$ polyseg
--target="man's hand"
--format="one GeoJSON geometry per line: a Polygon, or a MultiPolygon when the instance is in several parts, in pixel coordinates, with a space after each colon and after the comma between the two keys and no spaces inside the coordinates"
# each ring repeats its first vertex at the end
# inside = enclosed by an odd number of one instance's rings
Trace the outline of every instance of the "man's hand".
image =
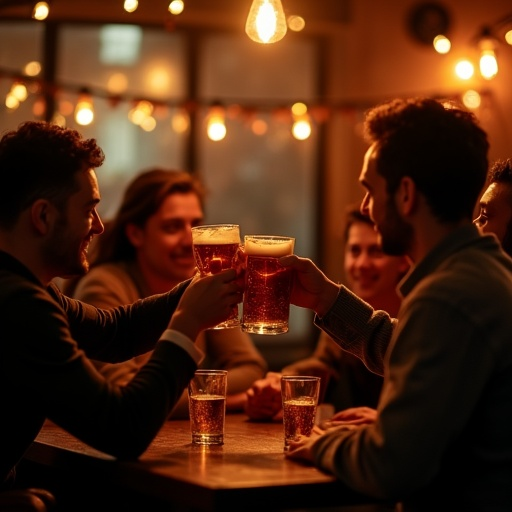
{"type": "Polygon", "coordinates": [[[289,442],[288,448],[285,452],[285,456],[291,459],[304,461],[313,463],[314,461],[312,450],[313,443],[324,433],[320,429],[314,428],[310,437],[302,436],[297,440],[289,442]]]}
{"type": "Polygon", "coordinates": [[[237,281],[237,275],[235,269],[227,269],[215,274],[201,277],[198,273],[194,276],[181,298],[175,311],[170,320],[168,328],[178,330],[187,336],[194,341],[202,330],[212,327],[228,318],[232,312],[235,305],[242,301],[243,293],[237,281]]]}
{"type": "Polygon", "coordinates": [[[322,318],[334,303],[341,287],[329,279],[315,264],[312,260],[294,255],[287,255],[279,259],[280,264],[293,269],[294,273],[291,296],[291,303],[301,307],[307,308],[312,310],[322,318]]]}
{"type": "Polygon", "coordinates": [[[375,409],[367,407],[356,407],[343,410],[336,413],[329,419],[322,422],[320,426],[325,430],[335,427],[353,425],[358,425],[375,423],[377,416],[377,412],[375,409]]]}
{"type": "MultiPolygon", "coordinates": [[[[354,430],[361,427],[356,424],[349,421],[345,422],[341,421],[328,423],[330,421],[323,422],[321,427],[315,425],[310,437],[302,436],[297,441],[290,441],[288,448],[285,452],[285,456],[289,458],[314,463],[313,451],[312,448],[315,443],[322,435],[334,432],[335,431],[345,431],[354,430]]],[[[362,409],[367,409],[369,412],[371,409],[364,407],[359,408],[354,408],[349,410],[362,409]]]]}
{"type": "Polygon", "coordinates": [[[248,389],[246,393],[247,399],[245,406],[245,411],[251,420],[262,421],[278,420],[282,419],[282,409],[281,386],[280,382],[281,374],[273,372],[268,372],[265,378],[257,380],[253,383],[252,387],[248,389]]]}

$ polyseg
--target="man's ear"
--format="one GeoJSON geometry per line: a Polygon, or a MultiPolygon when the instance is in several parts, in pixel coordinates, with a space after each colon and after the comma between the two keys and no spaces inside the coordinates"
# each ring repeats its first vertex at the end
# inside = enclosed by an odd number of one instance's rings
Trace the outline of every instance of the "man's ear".
{"type": "Polygon", "coordinates": [[[46,235],[51,229],[55,221],[56,211],[54,206],[46,199],[38,199],[31,205],[31,219],[34,230],[41,235],[46,235]]]}
{"type": "Polygon", "coordinates": [[[397,192],[395,196],[398,210],[403,216],[408,217],[415,211],[417,204],[418,197],[417,196],[417,191],[415,183],[408,175],[401,178],[401,180],[397,192]]]}

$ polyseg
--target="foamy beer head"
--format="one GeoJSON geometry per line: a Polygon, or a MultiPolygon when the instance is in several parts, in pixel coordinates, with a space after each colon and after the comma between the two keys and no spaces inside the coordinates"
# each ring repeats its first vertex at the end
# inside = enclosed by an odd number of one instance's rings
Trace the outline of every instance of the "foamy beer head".
{"type": "Polygon", "coordinates": [[[235,257],[240,244],[240,235],[239,226],[234,224],[220,224],[218,225],[208,225],[193,227],[192,232],[193,247],[196,264],[202,276],[217,273],[222,270],[235,267],[235,257]]]}
{"type": "Polygon", "coordinates": [[[233,224],[218,224],[216,225],[205,225],[193,227],[192,230],[193,241],[194,245],[225,244],[240,244],[240,232],[239,225],[233,224]]]}
{"type": "Polygon", "coordinates": [[[288,332],[288,325],[292,276],[292,270],[280,265],[278,258],[293,253],[295,239],[291,237],[263,235],[246,235],[244,247],[246,258],[245,287],[243,303],[242,324],[242,331],[260,334],[280,334],[288,332]]]}
{"type": "Polygon", "coordinates": [[[265,256],[277,258],[287,255],[293,254],[295,239],[290,237],[256,235],[255,235],[246,235],[244,249],[246,255],[259,256],[265,256]]]}

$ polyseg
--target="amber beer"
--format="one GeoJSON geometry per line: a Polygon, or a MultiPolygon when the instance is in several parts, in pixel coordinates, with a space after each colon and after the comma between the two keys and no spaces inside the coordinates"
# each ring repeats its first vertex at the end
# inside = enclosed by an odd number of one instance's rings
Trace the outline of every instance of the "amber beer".
{"type": "Polygon", "coordinates": [[[279,257],[293,253],[295,239],[290,237],[255,235],[246,235],[244,249],[246,257],[246,268],[242,320],[242,330],[249,333],[266,334],[280,334],[288,332],[292,270],[281,266],[278,261],[279,257]]]}
{"type": "Polygon", "coordinates": [[[205,444],[222,444],[224,429],[226,398],[220,395],[196,395],[189,398],[189,411],[191,426],[192,439],[194,443],[205,444]]]}
{"type": "Polygon", "coordinates": [[[197,266],[202,276],[213,274],[228,268],[232,268],[236,254],[240,244],[238,243],[208,244],[194,243],[194,253],[197,266]]]}
{"type": "Polygon", "coordinates": [[[288,449],[290,441],[296,440],[301,436],[310,436],[314,427],[320,389],[321,378],[314,376],[295,376],[285,375],[281,377],[281,390],[283,411],[284,443],[285,450],[288,449]]]}
{"type": "Polygon", "coordinates": [[[227,382],[227,371],[223,370],[210,370],[198,369],[195,373],[189,384],[189,407],[190,425],[193,443],[206,445],[223,444],[224,440],[227,382]]]}
{"type": "Polygon", "coordinates": [[[290,440],[297,440],[301,435],[309,437],[311,435],[315,420],[317,404],[314,398],[305,397],[300,399],[292,399],[284,401],[283,406],[283,418],[285,441],[285,446],[288,446],[290,440]]]}
{"type": "MultiPolygon", "coordinates": [[[[219,224],[217,225],[205,225],[192,228],[193,248],[196,264],[201,275],[204,276],[217,273],[222,270],[235,267],[236,255],[240,245],[240,231],[238,225],[230,224],[219,224]]],[[[231,315],[226,321],[214,327],[216,329],[235,327],[240,325],[239,319],[238,306],[235,306],[231,315]]]]}

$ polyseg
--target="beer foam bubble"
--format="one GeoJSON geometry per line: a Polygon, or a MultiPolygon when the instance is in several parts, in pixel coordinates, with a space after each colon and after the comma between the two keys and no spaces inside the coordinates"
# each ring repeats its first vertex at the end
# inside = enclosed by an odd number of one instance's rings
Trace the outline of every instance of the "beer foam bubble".
{"type": "Polygon", "coordinates": [[[258,238],[249,236],[245,236],[245,253],[248,255],[260,256],[279,257],[291,254],[293,253],[294,245],[294,238],[264,237],[258,238]]]}
{"type": "Polygon", "coordinates": [[[196,245],[219,244],[227,244],[240,243],[240,233],[238,225],[213,225],[209,226],[201,226],[192,229],[193,243],[196,245]]]}

